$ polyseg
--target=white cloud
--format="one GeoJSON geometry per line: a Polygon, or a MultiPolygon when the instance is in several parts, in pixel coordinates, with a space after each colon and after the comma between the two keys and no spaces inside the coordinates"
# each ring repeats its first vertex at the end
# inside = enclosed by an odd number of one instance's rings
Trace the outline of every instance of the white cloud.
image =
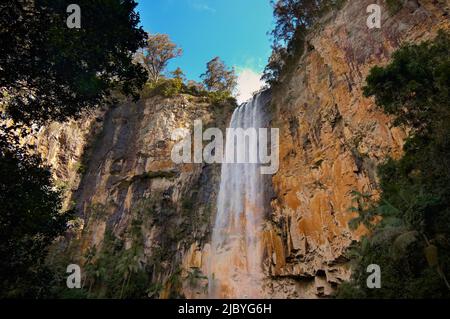
{"type": "Polygon", "coordinates": [[[190,0],[189,3],[191,7],[198,11],[206,11],[211,13],[215,13],[216,11],[217,10],[213,8],[207,5],[207,4],[197,0],[190,0]]]}
{"type": "Polygon", "coordinates": [[[236,98],[239,104],[245,102],[251,98],[255,92],[256,92],[260,89],[265,85],[264,81],[260,80],[261,75],[248,68],[244,68],[239,71],[238,70],[237,86],[237,90],[236,88],[237,93],[236,98]]]}

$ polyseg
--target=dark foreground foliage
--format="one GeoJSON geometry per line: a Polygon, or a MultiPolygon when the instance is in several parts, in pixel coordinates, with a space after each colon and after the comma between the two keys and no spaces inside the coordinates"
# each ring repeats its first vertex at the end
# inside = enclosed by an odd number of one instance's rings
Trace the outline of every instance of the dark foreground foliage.
{"type": "Polygon", "coordinates": [[[15,135],[2,133],[0,137],[0,273],[0,298],[35,298],[48,296],[53,280],[53,275],[45,263],[48,247],[56,237],[63,234],[66,228],[66,223],[71,216],[69,212],[61,213],[61,193],[54,188],[50,172],[42,165],[39,157],[30,155],[26,147],[17,147],[13,141],[15,135]]]}
{"type": "Polygon", "coordinates": [[[7,0],[0,3],[0,97],[4,110],[17,122],[29,123],[51,119],[64,120],[69,116],[77,115],[83,110],[105,102],[111,95],[112,90],[119,88],[124,94],[136,97],[138,91],[146,81],[147,75],[144,69],[138,64],[133,64],[133,53],[145,44],[145,33],[139,25],[139,17],[135,11],[136,2],[132,0],[112,0],[104,1],[80,0],[75,3],[81,7],[81,28],[67,28],[66,21],[69,15],[66,11],[69,4],[74,2],[67,0],[7,0]]]}
{"type": "Polygon", "coordinates": [[[145,43],[145,33],[139,25],[139,17],[134,10],[137,4],[132,0],[80,0],[76,2],[81,7],[81,28],[68,28],[66,24],[68,6],[73,1],[61,0],[5,0],[0,3],[0,247],[0,298],[41,298],[54,296],[51,290],[57,276],[46,264],[49,245],[60,235],[64,234],[68,220],[71,216],[71,212],[61,212],[61,193],[54,185],[50,172],[27,146],[26,139],[32,128],[54,120],[63,121],[70,117],[76,117],[84,110],[96,107],[101,103],[109,101],[113,91],[119,91],[128,96],[135,97],[147,79],[146,71],[132,60],[135,51],[145,43]]]}

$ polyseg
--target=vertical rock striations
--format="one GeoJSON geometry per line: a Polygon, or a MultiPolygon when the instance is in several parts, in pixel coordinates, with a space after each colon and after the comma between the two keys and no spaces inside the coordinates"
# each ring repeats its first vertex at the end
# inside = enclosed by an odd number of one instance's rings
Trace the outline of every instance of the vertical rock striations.
{"type": "Polygon", "coordinates": [[[228,102],[213,106],[203,99],[183,94],[173,98],[152,97],[136,103],[126,103],[87,117],[75,123],[53,124],[39,133],[37,144],[40,152],[51,166],[59,183],[69,185],[67,192],[68,202],[76,207],[78,226],[66,249],[72,262],[85,263],[89,252],[94,252],[94,260],[106,249],[105,240],[111,237],[119,239],[125,251],[136,248],[138,263],[150,276],[149,281],[143,284],[150,289],[149,296],[164,298],[182,296],[195,297],[206,293],[207,281],[203,280],[202,268],[205,262],[207,253],[220,176],[220,164],[175,164],[171,159],[172,146],[179,140],[172,140],[171,133],[178,128],[186,128],[192,132],[193,121],[201,118],[205,130],[208,126],[223,127],[228,123],[234,105],[228,102]]]}
{"type": "Polygon", "coordinates": [[[405,135],[403,131],[392,126],[389,118],[378,109],[372,100],[363,97],[362,88],[366,77],[372,66],[386,63],[394,51],[404,42],[417,42],[434,37],[438,28],[449,28],[448,5],[441,1],[407,1],[401,10],[392,17],[382,3],[382,17],[381,28],[369,30],[366,25],[366,7],[374,1],[347,1],[343,8],[326,16],[307,37],[305,51],[278,86],[273,89],[273,127],[280,127],[280,170],[273,177],[274,197],[272,201],[273,213],[266,225],[266,241],[267,257],[265,261],[266,273],[274,279],[268,281],[267,288],[274,297],[306,297],[329,296],[340,282],[349,278],[349,273],[343,253],[347,246],[361,234],[361,229],[351,233],[347,222],[354,216],[348,210],[352,205],[352,190],[373,193],[377,188],[376,166],[387,157],[400,155],[405,135]]]}

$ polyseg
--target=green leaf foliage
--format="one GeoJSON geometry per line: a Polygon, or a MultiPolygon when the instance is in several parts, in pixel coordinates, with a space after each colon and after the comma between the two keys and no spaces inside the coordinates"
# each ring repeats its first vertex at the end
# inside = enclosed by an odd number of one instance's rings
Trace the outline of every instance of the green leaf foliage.
{"type": "Polygon", "coordinates": [[[45,263],[48,247],[56,237],[63,234],[66,228],[66,224],[71,216],[71,212],[61,213],[61,193],[55,188],[48,168],[44,167],[39,157],[30,155],[27,148],[14,146],[6,135],[0,134],[0,274],[0,298],[35,298],[48,296],[54,276],[45,263]]]}
{"type": "Polygon", "coordinates": [[[450,73],[450,36],[448,32],[441,31],[433,41],[405,45],[394,54],[391,63],[384,67],[374,67],[367,78],[367,85],[364,89],[365,94],[373,97],[380,108],[395,118],[395,124],[410,128],[410,133],[404,146],[404,156],[398,160],[390,159],[379,167],[381,198],[376,201],[364,197],[366,204],[358,211],[359,215],[352,223],[370,225],[368,235],[352,249],[358,252],[357,257],[352,257],[354,264],[352,281],[342,286],[339,292],[338,297],[401,298],[435,298],[450,297],[450,286],[447,279],[450,275],[450,107],[449,103],[450,73]],[[366,267],[370,264],[380,264],[382,289],[368,289],[366,285],[366,267]]]}
{"type": "Polygon", "coordinates": [[[145,44],[145,33],[139,25],[139,16],[134,10],[137,4],[132,0],[116,0],[104,1],[80,0],[76,2],[81,10],[81,28],[67,28],[66,21],[69,15],[66,11],[69,4],[74,2],[67,0],[37,0],[11,1],[0,2],[0,42],[5,45],[0,46],[0,86],[10,97],[4,106],[9,115],[17,122],[31,123],[44,121],[49,119],[62,120],[69,116],[76,116],[83,110],[94,107],[104,102],[111,96],[112,90],[118,89],[123,93],[137,98],[138,91],[146,81],[147,75],[141,65],[133,63],[133,53],[145,44]]]}

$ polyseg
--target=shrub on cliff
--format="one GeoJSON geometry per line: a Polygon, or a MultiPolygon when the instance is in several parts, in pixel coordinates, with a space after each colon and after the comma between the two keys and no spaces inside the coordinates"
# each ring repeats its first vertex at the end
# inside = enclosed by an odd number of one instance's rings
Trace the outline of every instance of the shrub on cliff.
{"type": "Polygon", "coordinates": [[[145,85],[140,95],[145,98],[149,97],[160,96],[167,98],[174,97],[181,94],[186,94],[198,97],[203,97],[205,101],[215,105],[218,105],[224,102],[228,102],[234,104],[236,103],[235,99],[228,90],[209,91],[201,84],[191,81],[189,81],[186,85],[181,78],[161,78],[156,82],[150,82],[145,85]]]}
{"type": "Polygon", "coordinates": [[[368,234],[352,249],[355,265],[351,282],[341,286],[339,297],[397,298],[433,298],[450,297],[450,204],[450,91],[450,33],[440,32],[434,41],[428,41],[418,45],[406,45],[395,53],[390,64],[385,67],[374,67],[367,78],[367,86],[363,89],[366,96],[374,96],[377,104],[386,112],[395,118],[395,124],[411,128],[405,144],[403,157],[397,160],[391,159],[379,167],[380,186],[382,191],[380,199],[374,202],[366,196],[360,197],[358,203],[365,203],[354,226],[364,221],[369,230],[368,234]],[[367,267],[370,263],[381,266],[381,289],[370,289],[366,287],[367,267]]]}
{"type": "Polygon", "coordinates": [[[162,78],[155,82],[151,82],[146,84],[143,91],[141,92],[142,97],[150,97],[159,95],[165,97],[173,97],[179,94],[184,93],[185,89],[184,83],[179,79],[162,78]]]}

